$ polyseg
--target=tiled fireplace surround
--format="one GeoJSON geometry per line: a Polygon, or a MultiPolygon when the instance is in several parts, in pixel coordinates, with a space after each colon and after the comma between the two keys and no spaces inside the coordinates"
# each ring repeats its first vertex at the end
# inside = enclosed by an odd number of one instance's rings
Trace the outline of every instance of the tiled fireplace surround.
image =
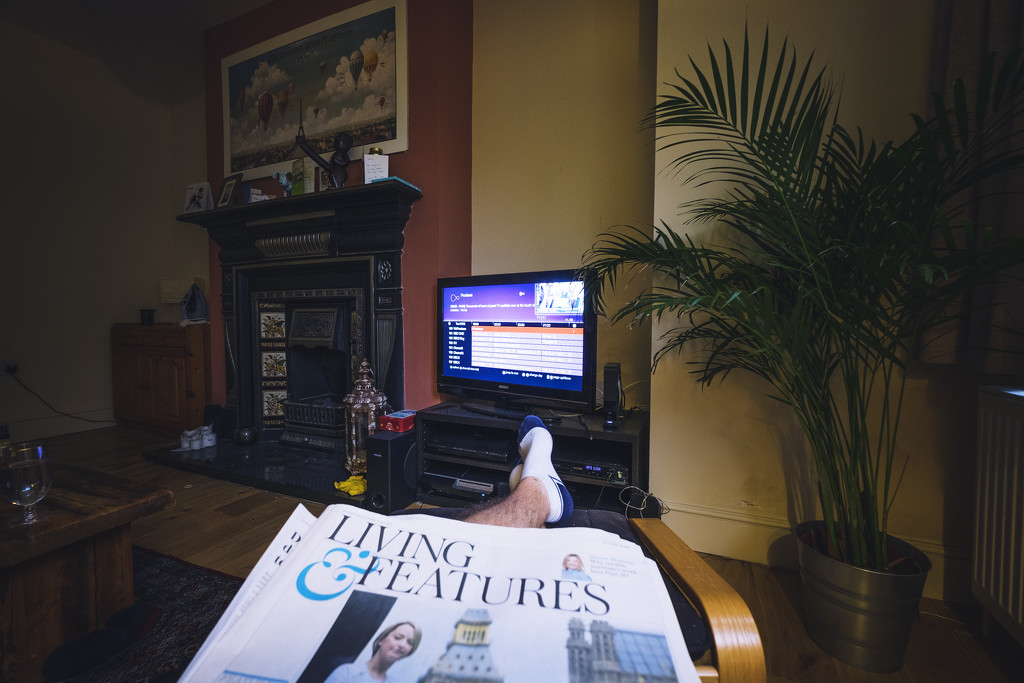
{"type": "Polygon", "coordinates": [[[210,448],[193,454],[163,453],[174,464],[286,493],[292,485],[321,489],[331,497],[329,480],[340,478],[338,463],[344,461],[342,397],[351,390],[361,361],[367,358],[392,409],[402,408],[404,368],[401,281],[404,228],[420,191],[397,180],[387,181],[181,216],[181,220],[201,225],[220,248],[228,398],[225,413],[237,417],[237,425],[259,428],[259,443],[243,448],[222,437],[214,454],[210,448]]]}

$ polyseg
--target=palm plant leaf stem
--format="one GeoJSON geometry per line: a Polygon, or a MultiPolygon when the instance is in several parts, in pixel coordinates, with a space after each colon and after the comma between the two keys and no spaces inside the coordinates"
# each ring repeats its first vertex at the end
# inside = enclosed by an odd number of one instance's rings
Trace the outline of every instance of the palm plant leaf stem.
{"type": "Polygon", "coordinates": [[[652,365],[687,346],[698,350],[696,379],[706,386],[736,370],[751,372],[769,382],[772,397],[790,406],[809,443],[819,479],[819,498],[833,556],[856,566],[885,570],[888,516],[899,485],[896,445],[905,393],[907,364],[927,333],[957,316],[954,305],[974,288],[1024,260],[1024,241],[998,238],[964,218],[967,192],[983,179],[1024,165],[1024,146],[1008,122],[1024,108],[1024,64],[1016,53],[1003,61],[987,60],[973,103],[958,80],[950,108],[936,97],[934,116],[914,117],[915,131],[903,142],[868,143],[859,128],[853,134],[838,123],[839,90],[823,70],[799,59],[787,40],[773,57],[767,30],[759,59],[754,64],[746,32],[739,61],[726,42],[721,57],[710,47],[707,73],[690,60],[691,77],[680,75],[643,123],[655,129],[661,149],[679,152],[670,165],[684,185],[702,189],[703,195],[682,205],[690,224],[714,224],[732,240],[724,246],[699,244],[668,226],[625,227],[605,233],[585,256],[583,270],[597,283],[591,293],[599,311],[606,311],[605,296],[621,276],[650,270],[655,283],[611,313],[612,322],[675,319],[678,323],[662,335],[652,365]]]}

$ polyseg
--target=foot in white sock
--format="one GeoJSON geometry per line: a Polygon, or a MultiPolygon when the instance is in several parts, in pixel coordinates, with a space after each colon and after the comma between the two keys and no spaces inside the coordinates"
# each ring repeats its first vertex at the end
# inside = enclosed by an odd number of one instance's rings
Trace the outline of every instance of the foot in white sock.
{"type": "Polygon", "coordinates": [[[546,522],[553,524],[567,523],[573,512],[572,498],[555,470],[551,461],[552,443],[551,434],[540,419],[532,415],[525,418],[519,430],[518,439],[521,461],[513,468],[509,479],[512,490],[517,487],[522,477],[531,476],[541,481],[548,496],[550,509],[546,522]]]}

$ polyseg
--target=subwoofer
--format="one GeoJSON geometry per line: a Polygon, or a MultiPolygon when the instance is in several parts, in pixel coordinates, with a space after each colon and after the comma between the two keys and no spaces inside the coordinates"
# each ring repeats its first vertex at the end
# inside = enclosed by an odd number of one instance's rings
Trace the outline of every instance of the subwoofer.
{"type": "Polygon", "coordinates": [[[407,507],[415,500],[418,463],[416,444],[416,429],[403,432],[380,430],[369,436],[367,442],[366,475],[367,486],[364,507],[369,510],[383,514],[389,514],[393,511],[407,507]]]}

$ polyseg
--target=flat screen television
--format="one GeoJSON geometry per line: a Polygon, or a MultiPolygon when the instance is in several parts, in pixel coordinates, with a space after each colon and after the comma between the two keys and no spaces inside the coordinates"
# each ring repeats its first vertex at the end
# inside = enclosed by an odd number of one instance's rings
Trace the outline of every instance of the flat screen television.
{"type": "Polygon", "coordinates": [[[437,282],[437,388],[439,393],[490,400],[497,404],[524,407],[541,406],[587,412],[594,410],[596,366],[596,315],[588,304],[584,286],[574,270],[547,271],[441,278],[437,282]]]}

